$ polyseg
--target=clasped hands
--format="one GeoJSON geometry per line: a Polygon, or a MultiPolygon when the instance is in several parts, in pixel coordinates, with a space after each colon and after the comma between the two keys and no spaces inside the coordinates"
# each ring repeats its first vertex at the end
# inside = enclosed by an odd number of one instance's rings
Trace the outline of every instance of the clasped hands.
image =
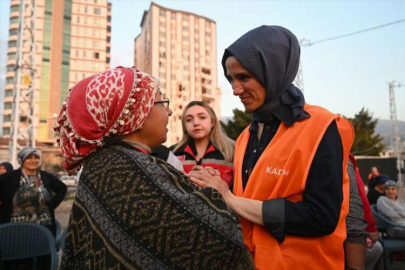
{"type": "Polygon", "coordinates": [[[223,197],[229,190],[229,188],[225,181],[222,180],[220,174],[219,170],[215,169],[211,167],[203,167],[199,165],[197,165],[193,167],[193,168],[188,174],[189,177],[192,182],[204,188],[205,187],[211,187],[217,190],[223,197]]]}

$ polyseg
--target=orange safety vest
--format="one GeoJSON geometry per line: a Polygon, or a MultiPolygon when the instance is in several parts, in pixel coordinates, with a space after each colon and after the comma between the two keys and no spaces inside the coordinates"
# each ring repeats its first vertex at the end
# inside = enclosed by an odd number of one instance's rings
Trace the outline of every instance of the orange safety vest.
{"type": "Polygon", "coordinates": [[[271,235],[265,227],[241,218],[242,229],[245,243],[251,251],[254,258],[256,269],[344,269],[344,254],[343,243],[346,238],[346,230],[345,219],[349,209],[349,180],[346,170],[347,163],[354,137],[354,130],[349,121],[322,108],[306,104],[304,110],[311,114],[310,118],[297,122],[291,127],[281,123],[277,133],[262,154],[252,172],[244,191],[242,183],[242,168],[243,160],[250,134],[248,126],[237,139],[234,160],[234,195],[246,198],[261,201],[283,197],[294,202],[302,201],[308,173],[318,146],[326,130],[334,119],[335,120],[342,140],[344,159],[342,169],[344,177],[343,184],[344,199],[342,205],[340,217],[337,227],[332,234],[321,237],[302,237],[286,235],[284,242],[280,243],[271,235]]]}

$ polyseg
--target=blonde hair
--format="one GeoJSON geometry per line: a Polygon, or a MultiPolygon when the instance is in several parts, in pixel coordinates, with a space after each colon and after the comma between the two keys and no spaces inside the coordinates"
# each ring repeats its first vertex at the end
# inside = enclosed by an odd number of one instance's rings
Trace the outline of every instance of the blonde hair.
{"type": "Polygon", "coordinates": [[[196,106],[200,106],[206,109],[210,117],[213,124],[213,128],[211,129],[210,136],[210,140],[212,143],[221,153],[223,155],[226,162],[232,162],[234,153],[235,142],[228,137],[224,131],[213,109],[206,103],[202,101],[192,101],[184,108],[181,119],[182,121],[183,136],[182,138],[172,152],[175,152],[181,147],[186,144],[190,136],[187,132],[185,121],[185,115],[187,111],[190,107],[196,106]]]}

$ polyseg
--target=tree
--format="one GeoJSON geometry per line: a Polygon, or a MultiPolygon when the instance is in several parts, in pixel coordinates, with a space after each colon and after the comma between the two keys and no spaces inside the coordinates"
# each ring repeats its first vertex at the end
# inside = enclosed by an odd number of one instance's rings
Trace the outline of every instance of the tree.
{"type": "Polygon", "coordinates": [[[375,134],[375,128],[378,122],[378,118],[373,120],[372,115],[368,110],[369,109],[362,108],[360,112],[356,114],[354,118],[346,118],[351,122],[353,126],[355,131],[355,135],[354,142],[352,147],[351,152],[356,155],[361,155],[378,156],[385,147],[383,139],[379,134],[375,134]]]}
{"type": "Polygon", "coordinates": [[[225,130],[227,134],[231,139],[236,140],[237,138],[241,133],[252,121],[252,117],[250,113],[238,109],[234,109],[233,112],[234,115],[233,120],[229,120],[227,124],[226,124],[221,121],[221,124],[225,130]]]}

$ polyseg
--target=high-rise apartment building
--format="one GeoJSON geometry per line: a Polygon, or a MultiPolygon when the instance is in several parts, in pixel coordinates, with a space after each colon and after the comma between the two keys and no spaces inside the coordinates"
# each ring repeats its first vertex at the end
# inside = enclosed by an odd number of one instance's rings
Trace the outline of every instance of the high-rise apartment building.
{"type": "Polygon", "coordinates": [[[167,144],[176,143],[182,137],[181,115],[185,105],[194,100],[202,100],[211,105],[220,118],[220,107],[221,91],[217,84],[217,62],[216,39],[216,23],[211,19],[191,13],[165,8],[152,2],[148,11],[145,11],[141,22],[142,32],[135,39],[134,63],[136,67],[160,79],[161,83],[161,89],[165,96],[171,100],[170,106],[174,114],[170,117],[168,139],[167,144]]]}
{"type": "MultiPolygon", "coordinates": [[[[37,130],[35,135],[37,140],[43,142],[54,142],[53,126],[62,104],[68,93],[68,89],[83,78],[96,74],[109,68],[110,59],[111,19],[111,4],[106,0],[35,0],[36,55],[35,62],[36,68],[35,89],[35,103],[37,115],[35,115],[37,130]]],[[[9,136],[11,125],[15,70],[17,51],[18,27],[21,16],[19,7],[21,0],[11,0],[10,9],[10,19],[7,58],[6,85],[5,84],[3,119],[3,136],[9,136]]],[[[23,54],[26,54],[28,46],[24,40],[23,49],[23,54]]],[[[21,85],[22,92],[28,86],[21,85]]],[[[23,125],[24,116],[20,117],[23,125]]],[[[33,0],[24,0],[28,3],[33,0]]]]}

